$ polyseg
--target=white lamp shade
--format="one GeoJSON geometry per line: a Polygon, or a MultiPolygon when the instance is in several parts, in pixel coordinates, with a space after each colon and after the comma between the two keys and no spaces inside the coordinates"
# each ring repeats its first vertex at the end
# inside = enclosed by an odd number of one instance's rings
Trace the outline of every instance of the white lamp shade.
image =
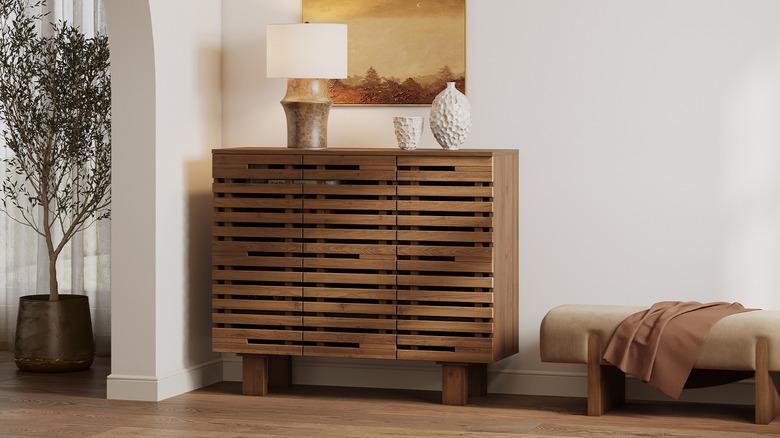
{"type": "Polygon", "coordinates": [[[303,24],[280,24],[267,26],[267,78],[332,79],[347,78],[347,53],[348,49],[346,24],[332,24],[307,23],[303,24]]]}

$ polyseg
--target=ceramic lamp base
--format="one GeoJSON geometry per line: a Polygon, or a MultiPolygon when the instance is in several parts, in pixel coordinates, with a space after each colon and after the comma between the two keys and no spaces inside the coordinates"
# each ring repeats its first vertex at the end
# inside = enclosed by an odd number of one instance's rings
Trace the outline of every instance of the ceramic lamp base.
{"type": "Polygon", "coordinates": [[[288,79],[287,92],[281,103],[285,111],[287,120],[288,148],[311,149],[322,149],[327,147],[327,129],[329,113],[332,102],[328,94],[328,85],[326,79],[288,79]]]}

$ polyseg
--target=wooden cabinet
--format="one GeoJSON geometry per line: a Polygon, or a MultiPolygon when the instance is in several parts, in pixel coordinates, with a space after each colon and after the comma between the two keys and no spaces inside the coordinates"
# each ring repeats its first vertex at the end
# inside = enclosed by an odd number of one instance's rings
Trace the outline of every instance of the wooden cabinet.
{"type": "Polygon", "coordinates": [[[486,365],[518,352],[518,248],[517,152],[512,150],[420,151],[407,152],[396,149],[332,149],[313,151],[276,148],[241,148],[214,150],[213,351],[243,354],[246,393],[262,394],[275,382],[274,373],[282,374],[281,382],[289,382],[289,356],[312,356],[435,361],[443,364],[444,401],[453,404],[465,403],[469,387],[472,393],[484,393],[486,365]]]}

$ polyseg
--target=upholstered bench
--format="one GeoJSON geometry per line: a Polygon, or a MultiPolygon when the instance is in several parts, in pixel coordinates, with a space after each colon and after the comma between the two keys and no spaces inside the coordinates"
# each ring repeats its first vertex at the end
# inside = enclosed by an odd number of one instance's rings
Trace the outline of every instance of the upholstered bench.
{"type": "MultiPolygon", "coordinates": [[[[588,382],[587,415],[599,416],[611,407],[625,402],[625,376],[620,370],[602,361],[604,349],[614,331],[627,316],[644,309],[639,307],[583,305],[564,305],[555,308],[548,313],[541,324],[540,343],[542,361],[546,362],[587,364],[588,382]]],[[[755,373],[755,423],[768,424],[780,413],[780,398],[777,393],[780,386],[780,311],[764,311],[760,310],[728,316],[717,323],[705,340],[694,368],[704,370],[717,370],[725,372],[749,371],[755,373]]]]}

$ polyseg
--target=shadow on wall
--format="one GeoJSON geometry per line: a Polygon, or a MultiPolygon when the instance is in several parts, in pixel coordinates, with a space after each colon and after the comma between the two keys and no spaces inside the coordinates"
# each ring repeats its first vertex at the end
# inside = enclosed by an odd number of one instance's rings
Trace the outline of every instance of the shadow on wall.
{"type": "Polygon", "coordinates": [[[210,251],[211,239],[212,207],[210,184],[208,190],[198,189],[204,186],[203,181],[211,181],[211,157],[207,156],[201,159],[188,161],[185,165],[185,186],[190,188],[187,199],[186,216],[187,223],[185,252],[187,273],[185,278],[186,302],[184,317],[184,331],[185,339],[199,339],[199,343],[191,342],[185,343],[184,360],[186,364],[197,364],[202,360],[205,350],[211,350],[210,337],[203,340],[203,333],[210,333],[211,321],[210,313],[211,303],[210,296],[211,268],[210,251]]]}
{"type": "MultiPolygon", "coordinates": [[[[184,256],[187,260],[186,269],[185,288],[187,292],[184,322],[185,339],[197,339],[199,342],[187,342],[184,353],[186,364],[199,364],[211,351],[211,289],[211,227],[213,222],[212,191],[211,149],[220,146],[219,144],[202,144],[197,159],[186,161],[184,171],[184,186],[188,190],[186,211],[187,229],[185,233],[186,239],[184,256]],[[203,338],[204,332],[208,334],[206,339],[203,338]]],[[[198,65],[196,83],[202,94],[206,93],[200,102],[221,103],[221,91],[212,85],[220,82],[220,69],[213,67],[220,65],[221,47],[205,47],[198,50],[198,65]]],[[[210,123],[205,123],[189,128],[203,130],[196,138],[220,140],[222,127],[210,123]]],[[[215,107],[204,103],[198,109],[197,120],[210,120],[214,118],[215,107]]]]}

